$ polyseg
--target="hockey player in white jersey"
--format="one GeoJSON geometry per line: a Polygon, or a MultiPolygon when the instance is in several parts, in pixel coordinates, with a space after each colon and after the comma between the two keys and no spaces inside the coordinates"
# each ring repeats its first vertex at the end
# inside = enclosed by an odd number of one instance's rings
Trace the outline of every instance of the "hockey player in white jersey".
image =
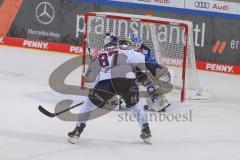
{"type": "MultiPolygon", "coordinates": [[[[118,38],[112,34],[107,34],[104,43],[104,48],[99,51],[96,58],[92,61],[87,70],[84,76],[85,81],[92,82],[97,80],[96,86],[90,90],[88,98],[85,99],[85,103],[81,108],[81,113],[87,112],[97,107],[102,108],[106,106],[111,98],[118,94],[125,102],[127,107],[131,110],[139,124],[141,128],[141,132],[140,137],[144,142],[149,143],[151,138],[151,133],[147,119],[147,117],[142,106],[138,103],[139,101],[139,92],[137,84],[135,82],[136,75],[133,71],[135,67],[139,67],[144,73],[146,70],[145,63],[145,59],[143,55],[133,50],[127,50],[123,51],[118,48],[119,44],[118,38]]],[[[78,120],[76,126],[76,127],[73,131],[68,133],[69,138],[68,141],[73,144],[77,142],[82,132],[86,126],[87,118],[84,120],[78,120]]]]}
{"type": "MultiPolygon", "coordinates": [[[[142,53],[145,57],[146,65],[147,69],[151,72],[153,76],[157,79],[171,83],[172,83],[174,77],[174,73],[168,70],[165,66],[158,64],[157,60],[156,60],[154,55],[151,51],[151,49],[146,46],[147,45],[142,44],[140,36],[139,37],[137,33],[132,33],[129,38],[130,44],[129,44],[131,48],[132,48],[136,51],[142,53]]],[[[153,90],[156,90],[154,85],[153,85],[146,75],[139,79],[137,80],[142,83],[142,85],[147,88],[148,97],[147,100],[148,106],[152,108],[153,110],[158,111],[166,111],[164,110],[172,104],[165,98],[164,94],[158,94],[153,90]]],[[[140,72],[139,70],[139,74],[142,74],[141,70],[140,72]]]]}

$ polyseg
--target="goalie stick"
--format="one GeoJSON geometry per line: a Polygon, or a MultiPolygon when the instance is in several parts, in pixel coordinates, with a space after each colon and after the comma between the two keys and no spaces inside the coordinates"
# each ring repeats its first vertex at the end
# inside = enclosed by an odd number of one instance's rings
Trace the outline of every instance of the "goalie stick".
{"type": "Polygon", "coordinates": [[[84,102],[83,101],[69,108],[63,110],[57,113],[52,113],[48,111],[45,109],[44,109],[40,104],[38,108],[40,112],[49,117],[52,118],[63,113],[68,111],[79,106],[83,104],[84,102]]]}

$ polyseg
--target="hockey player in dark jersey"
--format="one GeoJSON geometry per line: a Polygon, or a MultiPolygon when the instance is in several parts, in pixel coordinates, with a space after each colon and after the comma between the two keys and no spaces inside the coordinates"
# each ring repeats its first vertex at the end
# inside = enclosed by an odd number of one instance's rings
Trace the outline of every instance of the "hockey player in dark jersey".
{"type": "MultiPolygon", "coordinates": [[[[171,83],[174,76],[173,77],[173,72],[169,72],[167,68],[164,66],[159,64],[156,59],[154,54],[150,51],[152,50],[146,46],[147,45],[142,44],[140,37],[135,33],[134,33],[129,36],[130,41],[130,45],[134,50],[143,54],[144,54],[147,68],[152,74],[157,79],[171,83]]],[[[164,110],[172,104],[167,100],[163,94],[156,94],[155,90],[156,90],[155,86],[148,80],[147,76],[138,76],[142,78],[137,80],[143,83],[142,84],[142,85],[147,88],[147,92],[149,97],[147,99],[148,106],[151,106],[153,110],[158,111],[166,111],[164,110]]],[[[139,75],[143,74],[140,70],[138,73],[139,75]]]]}

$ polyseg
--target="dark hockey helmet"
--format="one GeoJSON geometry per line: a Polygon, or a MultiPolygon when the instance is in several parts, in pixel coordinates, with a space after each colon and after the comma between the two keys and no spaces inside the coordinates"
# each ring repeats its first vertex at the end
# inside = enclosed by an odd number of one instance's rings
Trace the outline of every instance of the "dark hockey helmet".
{"type": "Polygon", "coordinates": [[[119,40],[117,36],[116,37],[114,33],[106,33],[106,35],[104,41],[104,48],[108,50],[111,49],[116,49],[117,48],[119,44],[119,40]]]}
{"type": "Polygon", "coordinates": [[[132,47],[130,47],[130,42],[127,40],[120,40],[119,43],[119,48],[123,50],[128,50],[132,47]]]}

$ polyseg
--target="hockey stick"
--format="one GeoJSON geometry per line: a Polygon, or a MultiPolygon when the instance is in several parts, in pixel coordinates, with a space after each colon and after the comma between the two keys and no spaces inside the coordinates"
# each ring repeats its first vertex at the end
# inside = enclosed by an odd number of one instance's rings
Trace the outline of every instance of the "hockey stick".
{"type": "Polygon", "coordinates": [[[82,103],[79,103],[69,108],[63,110],[57,113],[52,113],[48,111],[45,109],[44,109],[40,104],[38,108],[40,112],[47,116],[52,118],[63,113],[68,111],[72,109],[77,107],[78,106],[82,105],[84,102],[80,102],[82,103]]]}

